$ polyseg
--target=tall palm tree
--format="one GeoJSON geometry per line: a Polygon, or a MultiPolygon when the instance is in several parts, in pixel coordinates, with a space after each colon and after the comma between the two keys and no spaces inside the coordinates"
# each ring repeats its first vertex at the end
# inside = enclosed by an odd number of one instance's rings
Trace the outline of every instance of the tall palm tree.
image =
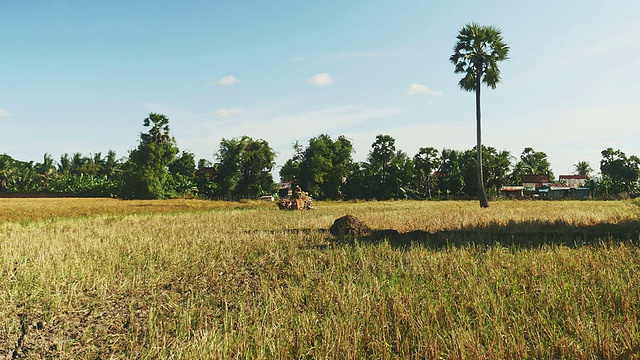
{"type": "Polygon", "coordinates": [[[572,166],[574,166],[574,173],[580,175],[585,175],[587,180],[591,180],[591,174],[593,171],[593,169],[588,161],[580,161],[572,166]]]}
{"type": "Polygon", "coordinates": [[[421,191],[423,191],[428,197],[430,200],[432,197],[432,188],[434,188],[435,178],[432,172],[437,169],[438,164],[439,166],[438,150],[432,147],[423,148],[425,147],[419,149],[418,153],[412,158],[415,165],[418,183],[421,191]]]}
{"type": "Polygon", "coordinates": [[[68,153],[64,153],[66,154],[61,155],[60,160],[58,163],[58,172],[63,175],[68,175],[70,171],[71,167],[71,158],[68,153]]]}
{"type": "Polygon", "coordinates": [[[489,206],[485,193],[482,166],[481,117],[480,96],[482,82],[494,90],[500,81],[500,71],[498,67],[498,62],[508,59],[509,48],[503,40],[500,29],[493,26],[482,26],[475,23],[465,25],[459,32],[454,49],[454,53],[449,59],[455,66],[455,73],[462,73],[466,75],[459,81],[460,88],[465,91],[474,92],[476,96],[477,154],[478,197],[481,207],[485,208],[489,206]]]}

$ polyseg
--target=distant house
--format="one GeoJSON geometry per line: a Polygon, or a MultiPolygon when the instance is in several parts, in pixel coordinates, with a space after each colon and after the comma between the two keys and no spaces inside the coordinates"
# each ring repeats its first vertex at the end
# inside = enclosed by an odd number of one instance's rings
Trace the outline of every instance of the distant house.
{"type": "Polygon", "coordinates": [[[586,175],[560,175],[559,177],[559,181],[566,184],[571,188],[584,188],[587,180],[586,175]]]}
{"type": "Polygon", "coordinates": [[[560,175],[559,177],[560,181],[566,184],[570,189],[569,196],[573,198],[580,199],[585,199],[590,197],[591,193],[591,189],[588,187],[586,187],[587,183],[587,179],[586,175],[560,175]]]}
{"type": "Polygon", "coordinates": [[[520,199],[524,198],[524,187],[522,186],[502,186],[500,190],[503,195],[507,198],[514,199],[520,199]]]}
{"type": "Polygon", "coordinates": [[[586,199],[590,197],[591,195],[591,189],[586,187],[577,187],[571,189],[571,196],[577,199],[586,199]]]}
{"type": "Polygon", "coordinates": [[[549,177],[546,175],[522,175],[522,182],[521,186],[503,186],[500,190],[503,196],[514,199],[521,199],[525,197],[525,193],[529,194],[536,193],[538,189],[544,186],[544,184],[549,183],[549,177]]]}
{"type": "Polygon", "coordinates": [[[570,187],[563,183],[547,183],[537,190],[541,198],[546,199],[560,199],[569,197],[570,187]]]}
{"type": "Polygon", "coordinates": [[[560,180],[557,182],[551,182],[548,175],[522,175],[522,186],[505,186],[501,188],[501,192],[507,197],[512,198],[524,198],[525,193],[530,194],[533,198],[550,199],[556,199],[571,198],[584,199],[589,197],[590,189],[583,186],[586,184],[586,176],[582,175],[560,175],[560,180]]]}
{"type": "Polygon", "coordinates": [[[547,199],[558,199],[569,198],[584,199],[589,197],[590,189],[585,187],[586,181],[586,176],[582,175],[559,175],[559,182],[553,183],[546,183],[536,191],[541,197],[547,199]]]}
{"type": "Polygon", "coordinates": [[[522,185],[525,189],[530,191],[534,191],[542,187],[550,182],[548,175],[522,175],[522,185]]]}

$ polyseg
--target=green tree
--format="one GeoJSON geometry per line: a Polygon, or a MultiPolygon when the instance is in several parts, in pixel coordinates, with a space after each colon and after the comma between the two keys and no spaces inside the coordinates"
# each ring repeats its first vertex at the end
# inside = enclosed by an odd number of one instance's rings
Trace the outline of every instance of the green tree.
{"type": "Polygon", "coordinates": [[[526,147],[520,155],[520,159],[516,164],[512,176],[512,183],[522,183],[522,175],[547,175],[550,181],[554,179],[554,175],[550,168],[550,164],[545,153],[536,151],[530,147],[526,147]]]}
{"type": "Polygon", "coordinates": [[[610,147],[601,152],[602,158],[600,165],[600,170],[602,174],[601,184],[600,188],[610,194],[618,195],[624,192],[628,194],[634,193],[638,191],[638,181],[640,178],[640,158],[634,155],[627,157],[625,153],[620,150],[614,150],[610,147]],[[607,184],[603,189],[602,184],[607,184]]]}
{"type": "Polygon", "coordinates": [[[368,155],[368,161],[355,164],[345,165],[342,169],[349,173],[344,177],[346,181],[343,185],[345,197],[350,198],[371,199],[375,198],[380,200],[387,199],[417,198],[421,196],[417,191],[415,166],[413,161],[404,151],[396,150],[394,138],[388,135],[377,135],[375,141],[371,146],[371,150],[368,155]]]}
{"type": "MultiPolygon", "coordinates": [[[[495,195],[499,194],[500,188],[509,183],[509,174],[511,167],[511,154],[507,151],[497,151],[495,148],[482,146],[483,152],[482,160],[483,164],[484,185],[487,192],[491,195],[495,195]]],[[[477,188],[477,184],[474,180],[477,173],[477,160],[476,147],[464,152],[461,157],[461,170],[464,180],[464,192],[471,197],[478,193],[477,188]]]]}
{"type": "Polygon", "coordinates": [[[71,165],[70,170],[71,174],[78,175],[83,174],[85,168],[88,161],[88,159],[78,152],[79,153],[74,153],[72,158],[71,161],[71,165]]]}
{"type": "Polygon", "coordinates": [[[389,183],[390,168],[394,159],[396,153],[395,140],[394,138],[388,135],[383,135],[381,134],[376,136],[376,140],[371,146],[371,150],[368,156],[368,162],[373,168],[378,185],[377,193],[376,197],[381,199],[388,198],[390,194],[389,183]]]}
{"type": "Polygon", "coordinates": [[[420,148],[417,154],[413,158],[413,162],[415,167],[416,181],[416,189],[419,195],[423,198],[432,198],[432,193],[437,187],[437,182],[433,172],[438,169],[439,161],[439,155],[438,150],[432,147],[425,148],[420,148]]]}
{"type": "Polygon", "coordinates": [[[416,191],[415,168],[413,160],[404,152],[400,150],[397,150],[393,157],[388,169],[388,174],[387,185],[384,194],[384,198],[403,199],[419,197],[416,191]]]}
{"type": "Polygon", "coordinates": [[[343,197],[343,186],[352,167],[352,159],[353,147],[350,141],[343,136],[339,136],[335,141],[328,135],[324,134],[317,137],[311,138],[306,149],[295,149],[297,153],[283,168],[282,172],[295,174],[294,179],[297,184],[314,196],[323,199],[338,199],[343,197]]]}
{"type": "Polygon", "coordinates": [[[195,157],[193,153],[187,151],[183,151],[168,167],[169,171],[172,175],[181,175],[185,177],[192,177],[196,170],[195,157]]]}
{"type": "Polygon", "coordinates": [[[297,140],[293,145],[294,154],[293,154],[292,158],[288,159],[279,171],[281,181],[285,182],[296,183],[300,175],[300,164],[304,159],[304,148],[297,140]]]}
{"type": "Polygon", "coordinates": [[[12,185],[21,170],[19,164],[20,162],[15,160],[11,157],[5,154],[0,154],[0,191],[13,191],[12,185]]]}
{"type": "Polygon", "coordinates": [[[373,166],[366,162],[359,162],[351,165],[351,169],[344,185],[343,188],[346,198],[357,199],[363,199],[367,200],[374,199],[378,195],[379,183],[377,183],[373,166]]]}
{"type": "Polygon", "coordinates": [[[32,161],[28,162],[18,161],[6,156],[0,164],[0,171],[2,179],[0,180],[4,180],[5,191],[14,192],[37,192],[44,191],[44,184],[42,176],[35,167],[32,161]]]}
{"type": "Polygon", "coordinates": [[[50,179],[55,176],[56,170],[55,163],[53,158],[49,153],[45,153],[43,157],[43,163],[36,163],[34,167],[39,179],[42,183],[42,190],[47,190],[49,183],[50,179]]]}
{"type": "Polygon", "coordinates": [[[116,177],[118,172],[120,169],[121,164],[116,157],[116,152],[113,150],[109,150],[106,157],[103,162],[101,170],[99,174],[100,176],[104,176],[108,179],[113,181],[116,177]]]}
{"type": "Polygon", "coordinates": [[[202,158],[198,160],[197,168],[199,169],[195,173],[194,181],[195,181],[198,191],[198,196],[202,198],[210,198],[214,197],[217,191],[218,186],[215,181],[216,179],[216,168],[214,168],[213,163],[206,159],[202,158]]]}
{"type": "Polygon", "coordinates": [[[490,189],[492,194],[497,195],[499,194],[502,187],[508,185],[510,179],[509,175],[513,165],[512,162],[513,157],[510,152],[506,150],[498,151],[492,147],[488,147],[486,156],[488,160],[484,165],[488,169],[486,173],[485,180],[486,187],[490,189]]]}
{"type": "Polygon", "coordinates": [[[236,189],[236,193],[242,195],[256,196],[273,194],[277,191],[277,186],[274,182],[271,172],[275,164],[275,153],[266,140],[261,139],[257,140],[247,137],[242,137],[246,144],[242,152],[240,165],[241,173],[236,189]]]}
{"type": "Polygon", "coordinates": [[[50,191],[70,194],[76,196],[110,196],[118,193],[117,176],[121,163],[117,160],[115,151],[109,150],[107,156],[103,157],[101,152],[97,152],[91,156],[84,156],[80,153],[75,153],[72,158],[67,152],[61,156],[57,166],[57,173],[48,184],[48,188],[50,191]]]}
{"type": "Polygon", "coordinates": [[[102,156],[102,152],[98,152],[92,155],[94,156],[85,157],[84,165],[81,169],[81,173],[87,175],[94,177],[99,175],[102,171],[105,160],[102,156]]]}
{"type": "Polygon", "coordinates": [[[214,166],[216,170],[216,176],[215,181],[217,185],[215,195],[222,196],[228,196],[234,194],[236,187],[241,175],[241,169],[240,167],[242,151],[244,150],[245,144],[239,139],[223,139],[221,140],[218,152],[216,156],[218,161],[214,166]]]}
{"type": "Polygon", "coordinates": [[[195,187],[194,175],[196,170],[195,157],[193,153],[184,150],[168,167],[173,182],[172,187],[176,195],[183,195],[191,190],[194,185],[195,187]]]}
{"type": "Polygon", "coordinates": [[[53,174],[52,170],[46,171],[48,165],[44,164],[50,162],[46,153],[44,163],[34,165],[33,161],[29,162],[18,161],[5,154],[0,154],[0,191],[13,192],[37,192],[46,190],[44,189],[43,173],[53,174]]]}
{"type": "Polygon", "coordinates": [[[58,169],[58,173],[65,176],[71,173],[72,162],[71,158],[68,153],[64,153],[60,158],[57,169],[58,169]]]}
{"type": "Polygon", "coordinates": [[[477,155],[477,175],[478,197],[481,207],[485,208],[489,206],[484,190],[482,153],[481,148],[482,144],[481,137],[481,107],[480,103],[482,82],[494,90],[500,81],[499,62],[508,59],[509,48],[503,40],[500,29],[492,26],[482,26],[475,23],[465,25],[459,32],[453,53],[450,57],[450,61],[455,65],[455,74],[461,73],[465,75],[459,82],[460,89],[467,91],[475,92],[476,103],[477,155]]]}
{"type": "Polygon", "coordinates": [[[198,160],[197,168],[200,169],[211,167],[213,166],[213,163],[206,159],[202,158],[198,160]]]}
{"type": "Polygon", "coordinates": [[[586,180],[591,180],[593,171],[594,171],[589,162],[585,161],[580,161],[572,166],[574,166],[574,174],[579,175],[584,175],[586,178],[586,180]]]}
{"type": "Polygon", "coordinates": [[[217,156],[219,161],[216,165],[216,195],[226,196],[230,195],[255,196],[275,193],[277,185],[273,181],[271,171],[275,163],[275,153],[266,140],[255,140],[247,136],[237,139],[222,139],[217,156]]]}
{"type": "Polygon", "coordinates": [[[459,196],[463,194],[464,180],[461,170],[461,159],[462,153],[459,151],[445,148],[440,153],[440,164],[438,169],[436,178],[437,180],[438,190],[440,197],[448,198],[451,196],[459,196]]]}
{"type": "Polygon", "coordinates": [[[168,170],[168,166],[174,161],[178,150],[173,137],[169,133],[169,120],[165,115],[150,113],[143,123],[144,127],[151,127],[147,133],[141,133],[138,147],[130,152],[129,158],[124,167],[124,185],[121,196],[125,198],[150,199],[158,199],[165,198],[171,195],[171,175],[168,170]]]}

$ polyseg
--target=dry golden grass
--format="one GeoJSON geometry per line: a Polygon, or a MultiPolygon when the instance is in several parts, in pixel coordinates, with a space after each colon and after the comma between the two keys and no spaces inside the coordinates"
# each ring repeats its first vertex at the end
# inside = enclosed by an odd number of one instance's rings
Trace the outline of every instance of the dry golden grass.
{"type": "Polygon", "coordinates": [[[563,222],[578,226],[585,226],[603,223],[617,223],[637,219],[640,214],[640,207],[633,202],[597,201],[500,201],[491,203],[491,207],[480,211],[475,201],[453,201],[431,202],[401,201],[399,202],[376,202],[343,204],[335,204],[342,210],[346,212],[352,209],[362,219],[372,227],[380,229],[391,228],[403,232],[418,230],[432,232],[463,229],[469,227],[487,226],[491,224],[506,225],[510,222],[563,222]]]}
{"type": "Polygon", "coordinates": [[[558,358],[575,359],[640,357],[640,255],[637,228],[640,207],[635,202],[494,202],[490,209],[479,209],[476,202],[399,202],[317,203],[317,211],[279,212],[274,204],[208,204],[190,209],[171,207],[182,202],[152,202],[153,208],[171,213],[137,213],[136,202],[48,199],[23,205],[22,215],[0,224],[0,358],[333,358],[337,359],[392,358],[558,358]],[[366,239],[337,243],[326,231],[335,218],[347,214],[354,214],[376,230],[392,229],[454,240],[461,246],[430,246],[429,239],[399,249],[390,241],[366,239]],[[496,242],[512,230],[531,237],[546,236],[542,241],[502,246],[496,242]],[[38,219],[38,209],[59,209],[38,219]],[[560,230],[558,237],[544,235],[560,230]]]}
{"type": "Polygon", "coordinates": [[[245,201],[241,203],[233,202],[220,202],[192,199],[178,199],[158,201],[154,200],[125,200],[102,198],[0,198],[0,224],[6,222],[22,222],[64,217],[81,217],[101,215],[120,215],[156,213],[188,212],[240,207],[248,208],[267,205],[263,202],[245,201]]]}

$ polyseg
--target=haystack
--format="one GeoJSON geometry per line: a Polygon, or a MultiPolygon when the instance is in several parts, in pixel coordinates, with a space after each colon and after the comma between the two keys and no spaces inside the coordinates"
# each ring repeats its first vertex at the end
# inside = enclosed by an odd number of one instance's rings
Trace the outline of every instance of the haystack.
{"type": "Polygon", "coordinates": [[[335,220],[333,224],[330,228],[330,232],[333,236],[338,237],[360,237],[369,236],[372,232],[370,228],[362,221],[352,215],[346,215],[335,220]]]}

